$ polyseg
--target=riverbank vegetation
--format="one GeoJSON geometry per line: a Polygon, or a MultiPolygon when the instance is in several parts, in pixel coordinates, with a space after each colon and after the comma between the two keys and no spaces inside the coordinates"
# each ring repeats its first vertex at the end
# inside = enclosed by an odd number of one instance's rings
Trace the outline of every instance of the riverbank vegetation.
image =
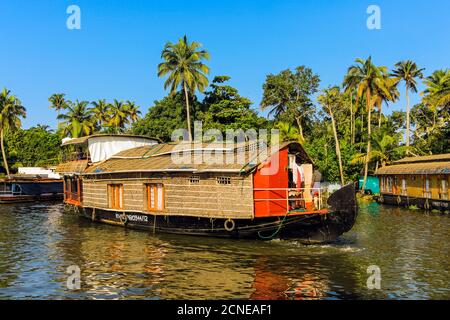
{"type": "Polygon", "coordinates": [[[169,90],[167,96],[153,103],[142,118],[138,105],[131,101],[107,101],[103,99],[93,102],[67,100],[63,93],[53,94],[49,99],[51,108],[56,110],[59,128],[54,132],[47,128],[39,127],[23,130],[0,123],[0,133],[5,129],[7,160],[18,165],[38,165],[43,158],[56,159],[61,157],[58,140],[65,137],[73,138],[99,133],[130,133],[154,137],[170,142],[172,131],[186,127],[192,135],[192,122],[202,120],[203,130],[217,129],[223,132],[227,129],[279,129],[283,140],[297,140],[303,144],[320,169],[325,179],[332,182],[346,183],[357,179],[362,174],[366,177],[377,169],[405,156],[450,153],[450,69],[445,69],[428,72],[411,61],[400,61],[391,68],[379,65],[370,57],[356,60],[342,76],[342,82],[327,87],[321,86],[320,76],[306,66],[283,70],[275,74],[268,74],[262,86],[262,99],[255,108],[254,102],[240,94],[238,89],[230,85],[230,76],[215,75],[210,83],[207,77],[210,71],[205,62],[210,58],[208,53],[198,42],[189,42],[186,36],[175,43],[168,43],[163,49],[157,75],[165,79],[164,88],[169,90]],[[402,111],[385,112],[401,98],[406,103],[402,111]],[[418,104],[410,106],[410,95],[416,95],[420,100],[418,104]],[[33,156],[33,144],[38,151],[43,154],[33,156]],[[425,90],[419,91],[418,87],[421,82],[425,90]]]}

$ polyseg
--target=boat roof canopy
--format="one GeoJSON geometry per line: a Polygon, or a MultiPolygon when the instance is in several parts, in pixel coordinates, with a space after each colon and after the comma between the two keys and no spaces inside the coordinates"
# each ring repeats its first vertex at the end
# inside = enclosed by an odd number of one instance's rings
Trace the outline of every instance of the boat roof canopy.
{"type": "Polygon", "coordinates": [[[112,138],[116,138],[122,140],[127,138],[131,139],[135,138],[142,139],[146,139],[152,141],[159,142],[157,143],[162,142],[159,140],[161,139],[144,136],[134,135],[127,135],[101,134],[95,134],[97,135],[93,135],[77,138],[67,138],[63,139],[62,146],[73,145],[80,145],[87,144],[89,140],[92,140],[98,138],[103,138],[107,137],[112,138]]]}
{"type": "Polygon", "coordinates": [[[151,172],[225,172],[244,173],[249,172],[258,167],[266,161],[274,154],[283,149],[289,148],[289,152],[298,154],[303,161],[307,163],[313,163],[308,155],[299,142],[284,142],[274,148],[270,146],[266,149],[257,148],[257,142],[247,142],[228,146],[222,143],[175,143],[159,144],[151,146],[144,146],[123,151],[113,156],[106,161],[91,166],[85,170],[85,174],[92,175],[110,173],[151,172]],[[220,154],[226,159],[227,155],[233,154],[234,160],[241,155],[245,160],[245,164],[239,161],[222,161],[218,164],[213,161],[205,161],[205,155],[204,151],[209,151],[212,156],[220,154]],[[173,155],[179,155],[179,157],[173,157],[173,155]]]}
{"type": "Polygon", "coordinates": [[[381,168],[377,170],[376,175],[414,175],[421,174],[425,175],[436,174],[450,174],[450,154],[442,154],[438,155],[434,155],[418,157],[410,157],[402,159],[397,161],[392,165],[381,168]]]}

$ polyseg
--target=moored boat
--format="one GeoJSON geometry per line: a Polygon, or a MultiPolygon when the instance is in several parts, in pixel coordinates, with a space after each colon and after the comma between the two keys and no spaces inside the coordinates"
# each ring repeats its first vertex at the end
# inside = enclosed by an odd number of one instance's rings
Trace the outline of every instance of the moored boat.
{"type": "Polygon", "coordinates": [[[390,205],[405,206],[415,206],[422,209],[431,210],[450,211],[450,195],[449,191],[450,175],[450,154],[442,154],[436,155],[417,157],[409,157],[395,162],[391,165],[380,168],[376,173],[380,180],[380,195],[377,202],[390,205]]]}
{"type": "Polygon", "coordinates": [[[0,203],[13,203],[41,201],[63,200],[63,180],[56,174],[55,174],[50,170],[39,168],[19,168],[19,173],[0,180],[0,203]]]}
{"type": "Polygon", "coordinates": [[[56,169],[64,176],[65,202],[72,210],[93,221],[132,228],[145,229],[152,233],[160,232],[202,236],[267,239],[280,238],[294,238],[306,243],[313,243],[333,241],[353,227],[357,216],[357,207],[354,184],[350,184],[330,195],[320,188],[320,176],[313,163],[301,145],[295,142],[288,142],[265,149],[256,144],[248,142],[232,146],[225,146],[221,144],[189,143],[173,143],[163,144],[149,138],[125,136],[116,139],[129,139],[129,143],[111,152],[109,146],[103,150],[101,140],[112,142],[115,137],[93,136],[80,140],[66,141],[65,144],[78,144],[87,150],[88,158],[62,164],[56,169]],[[138,144],[140,138],[140,146],[129,148],[129,146],[138,144]],[[223,161],[227,157],[233,161],[223,161]]]}

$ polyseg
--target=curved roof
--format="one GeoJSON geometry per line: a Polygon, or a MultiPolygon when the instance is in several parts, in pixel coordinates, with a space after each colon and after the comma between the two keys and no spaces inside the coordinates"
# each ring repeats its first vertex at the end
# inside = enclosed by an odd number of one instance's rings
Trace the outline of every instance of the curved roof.
{"type": "Polygon", "coordinates": [[[63,140],[62,146],[84,144],[88,142],[88,140],[95,138],[109,137],[128,138],[138,138],[151,140],[159,142],[161,142],[161,140],[157,138],[147,137],[148,136],[130,135],[123,134],[125,135],[105,134],[97,134],[95,135],[88,136],[77,138],[75,138],[63,140]]]}
{"type": "Polygon", "coordinates": [[[249,172],[265,161],[273,154],[287,147],[296,152],[307,162],[312,163],[312,161],[299,143],[295,142],[286,142],[281,144],[273,151],[269,145],[268,149],[257,150],[257,143],[245,143],[229,146],[219,143],[192,143],[177,143],[159,144],[151,146],[145,146],[123,151],[117,154],[108,160],[90,167],[85,170],[85,174],[119,173],[142,172],[171,172],[175,171],[182,172],[249,172]],[[212,158],[204,158],[210,156],[212,158]]]}
{"type": "Polygon", "coordinates": [[[409,163],[430,162],[441,162],[450,161],[450,154],[440,154],[438,155],[432,155],[416,157],[410,157],[399,160],[394,162],[394,164],[405,164],[409,163]]]}
{"type": "Polygon", "coordinates": [[[376,175],[409,175],[422,174],[426,175],[435,174],[450,174],[450,161],[445,162],[433,162],[423,163],[423,162],[403,164],[393,165],[384,167],[377,170],[376,175]]]}

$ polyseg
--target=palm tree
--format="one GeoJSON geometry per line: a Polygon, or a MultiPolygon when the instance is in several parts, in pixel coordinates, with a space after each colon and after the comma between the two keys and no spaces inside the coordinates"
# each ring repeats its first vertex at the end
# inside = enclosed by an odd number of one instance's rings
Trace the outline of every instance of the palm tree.
{"type": "Polygon", "coordinates": [[[85,101],[78,101],[78,100],[74,103],[69,103],[66,109],[67,113],[58,115],[58,118],[63,120],[63,136],[69,136],[75,138],[91,135],[93,133],[95,126],[95,120],[92,115],[91,111],[88,108],[89,102],[85,101]]]}
{"type": "Polygon", "coordinates": [[[297,141],[301,143],[305,142],[304,141],[301,136],[298,129],[290,124],[291,123],[283,122],[278,122],[275,127],[275,128],[279,130],[280,140],[283,141],[297,141]]]}
{"type": "Polygon", "coordinates": [[[390,93],[385,80],[387,72],[387,68],[383,66],[378,67],[373,64],[371,56],[367,60],[359,59],[361,58],[356,59],[356,64],[350,67],[348,71],[345,83],[346,90],[352,88],[356,88],[357,100],[358,101],[364,97],[366,104],[366,111],[368,116],[367,122],[368,134],[366,155],[367,153],[364,170],[364,180],[362,188],[362,192],[364,192],[367,181],[368,172],[370,160],[369,156],[371,152],[371,118],[372,110],[376,102],[375,97],[380,95],[380,92],[387,97],[390,97],[390,93]]]}
{"type": "Polygon", "coordinates": [[[410,106],[409,91],[417,92],[417,84],[416,79],[418,78],[423,79],[423,75],[422,71],[425,69],[419,69],[416,64],[410,60],[398,62],[395,66],[396,70],[393,70],[392,75],[398,82],[403,81],[405,82],[406,92],[407,107],[406,116],[407,116],[406,123],[406,146],[409,147],[410,145],[410,106]]]}
{"type": "MultiPolygon", "coordinates": [[[[56,110],[57,112],[57,118],[60,119],[59,118],[60,112],[68,107],[68,103],[65,98],[65,94],[61,93],[56,93],[58,94],[54,94],[47,100],[51,103],[50,108],[52,108],[56,110]]],[[[58,128],[59,126],[59,121],[58,119],[58,128]]]]}
{"type": "Polygon", "coordinates": [[[10,91],[5,88],[0,94],[0,141],[3,159],[4,165],[8,177],[10,175],[9,168],[6,156],[4,145],[4,134],[9,131],[14,130],[21,127],[21,118],[26,118],[26,110],[19,99],[12,95],[10,95],[10,91]]]}
{"type": "Polygon", "coordinates": [[[382,167],[389,165],[393,161],[397,159],[402,157],[407,151],[409,147],[403,146],[399,146],[399,142],[400,138],[397,134],[393,136],[389,135],[387,132],[380,130],[376,131],[372,138],[373,145],[373,149],[371,150],[370,154],[362,153],[355,154],[350,162],[352,164],[364,164],[368,156],[371,162],[380,162],[382,167]]]}
{"type": "Polygon", "coordinates": [[[110,104],[104,99],[102,99],[91,103],[93,106],[90,110],[91,114],[95,121],[97,126],[99,130],[108,122],[110,110],[110,104]]]}
{"type": "Polygon", "coordinates": [[[130,123],[134,123],[139,120],[141,113],[140,109],[139,111],[139,106],[136,105],[135,102],[127,100],[125,104],[125,108],[128,116],[130,120],[130,123]]]}
{"type": "Polygon", "coordinates": [[[340,173],[341,183],[343,186],[345,183],[342,161],[339,139],[338,137],[336,123],[334,113],[341,106],[343,98],[342,99],[341,93],[339,87],[334,87],[323,90],[322,94],[318,97],[318,101],[323,107],[331,119],[335,143],[336,153],[338,160],[340,173]]]}
{"type": "Polygon", "coordinates": [[[432,108],[436,109],[450,104],[450,69],[445,70],[438,70],[424,80],[424,84],[426,85],[426,89],[422,93],[424,96],[424,102],[432,108]]]}
{"type": "Polygon", "coordinates": [[[110,105],[110,111],[109,126],[113,128],[113,130],[117,135],[117,133],[122,132],[126,125],[129,121],[128,116],[128,111],[126,105],[123,101],[119,101],[115,98],[114,101],[112,105],[110,105]]]}
{"type": "Polygon", "coordinates": [[[383,117],[382,108],[384,102],[388,107],[388,103],[397,101],[400,95],[397,86],[398,82],[395,78],[390,78],[387,74],[383,74],[383,79],[385,87],[387,94],[382,90],[378,89],[375,94],[373,98],[374,100],[374,104],[377,108],[379,112],[379,119],[378,128],[381,128],[382,120],[383,117]]]}
{"type": "Polygon", "coordinates": [[[190,113],[189,99],[189,95],[195,95],[196,91],[204,92],[208,84],[208,79],[206,76],[209,72],[209,68],[201,61],[205,60],[209,60],[209,53],[205,50],[200,50],[201,44],[197,42],[188,43],[187,35],[179,39],[178,43],[174,44],[169,42],[164,47],[161,57],[164,61],[158,65],[158,76],[161,77],[167,76],[164,86],[165,90],[170,87],[170,93],[174,94],[180,87],[184,90],[187,116],[187,123],[190,141],[192,142],[192,137],[190,113]]]}

